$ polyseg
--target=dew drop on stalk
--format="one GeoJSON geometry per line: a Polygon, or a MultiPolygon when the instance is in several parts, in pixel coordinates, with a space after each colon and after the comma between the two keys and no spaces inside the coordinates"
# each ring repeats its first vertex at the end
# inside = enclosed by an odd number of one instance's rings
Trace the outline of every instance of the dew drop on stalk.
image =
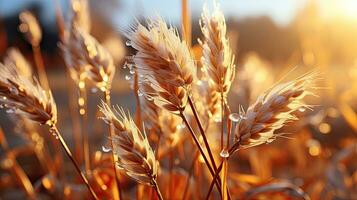
{"type": "Polygon", "coordinates": [[[15,88],[10,88],[10,92],[15,94],[16,96],[18,94],[18,90],[15,88]]]}
{"type": "Polygon", "coordinates": [[[217,123],[221,122],[221,117],[217,116],[219,117],[215,117],[214,120],[214,122],[218,122],[217,123]]]}
{"type": "Polygon", "coordinates": [[[91,87],[91,92],[94,93],[95,93],[99,90],[95,87],[93,87],[92,89],[91,87]]]}
{"type": "Polygon", "coordinates": [[[103,146],[102,146],[102,150],[104,153],[108,153],[109,152],[113,150],[109,147],[103,146]]]}
{"type": "Polygon", "coordinates": [[[229,156],[229,152],[225,149],[224,149],[220,152],[220,156],[223,158],[228,158],[229,156]]]}
{"type": "Polygon", "coordinates": [[[130,80],[132,78],[128,75],[126,75],[125,78],[125,80],[130,80]]]}
{"type": "Polygon", "coordinates": [[[143,91],[142,93],[139,89],[138,91],[138,95],[139,97],[143,96],[143,91]]]}
{"type": "Polygon", "coordinates": [[[299,112],[305,112],[306,110],[306,108],[305,107],[301,107],[297,110],[299,110],[299,112]]]}
{"type": "Polygon", "coordinates": [[[233,122],[239,122],[242,118],[242,116],[240,114],[236,113],[232,113],[229,115],[229,119],[233,122]]]}
{"type": "Polygon", "coordinates": [[[6,113],[10,114],[15,112],[15,109],[11,108],[9,109],[8,110],[7,108],[6,113]]]}
{"type": "Polygon", "coordinates": [[[151,96],[146,96],[146,99],[149,101],[153,101],[155,99],[151,96]]]}
{"type": "Polygon", "coordinates": [[[129,40],[125,42],[126,46],[131,46],[131,41],[129,40]]]}
{"type": "Polygon", "coordinates": [[[135,74],[135,70],[132,66],[132,69],[131,67],[129,73],[131,74],[135,74]]]}

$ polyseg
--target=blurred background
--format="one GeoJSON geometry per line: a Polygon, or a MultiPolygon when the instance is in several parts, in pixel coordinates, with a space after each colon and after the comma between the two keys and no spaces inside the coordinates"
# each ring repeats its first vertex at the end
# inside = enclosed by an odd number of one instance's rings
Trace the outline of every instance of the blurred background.
{"type": "MultiPolygon", "coordinates": [[[[314,111],[301,111],[305,118],[286,131],[294,133],[289,140],[280,139],[272,144],[246,150],[240,153],[236,172],[255,175],[253,176],[236,176],[252,184],[258,185],[269,181],[272,177],[288,179],[305,189],[315,199],[323,199],[322,193],[335,189],[338,199],[357,199],[357,145],[357,12],[357,0],[220,0],[220,5],[226,18],[230,43],[236,55],[237,76],[229,98],[232,109],[237,112],[240,104],[246,108],[263,91],[287,74],[286,80],[303,74],[312,69],[317,69],[322,72],[323,79],[320,83],[321,89],[318,93],[319,98],[312,98],[308,103],[315,106],[314,111]],[[281,147],[286,147],[288,151],[281,151],[281,147]]],[[[66,77],[66,70],[58,44],[59,40],[57,18],[60,12],[65,20],[69,20],[70,4],[68,0],[0,0],[0,58],[5,57],[8,47],[18,47],[30,63],[34,63],[31,47],[19,30],[19,14],[25,10],[29,10],[38,18],[44,36],[40,44],[49,81],[57,103],[63,109],[59,109],[59,117],[66,137],[70,138],[71,124],[69,118],[66,77]]],[[[90,0],[91,32],[113,55],[117,68],[117,72],[113,84],[113,103],[135,110],[134,96],[126,77],[130,71],[122,67],[125,61],[125,56],[132,54],[133,50],[126,46],[123,34],[136,21],[160,15],[181,31],[181,0],[164,1],[156,0],[108,0],[102,1],[90,0]]],[[[191,15],[193,52],[199,59],[200,49],[196,39],[202,37],[199,24],[199,20],[205,0],[190,0],[189,7],[191,15]]],[[[14,125],[2,111],[0,124],[6,132],[12,134],[14,125]]],[[[89,97],[90,108],[95,112],[98,99],[89,97]]],[[[12,146],[22,143],[12,135],[9,140],[12,146]]],[[[92,140],[103,140],[102,133],[92,135],[92,140]]],[[[102,130],[99,126],[92,130],[102,130]]],[[[95,149],[100,149],[100,141],[95,149]]],[[[89,120],[96,120],[94,115],[89,120]]],[[[95,95],[94,91],[89,95],[95,95]]]]}

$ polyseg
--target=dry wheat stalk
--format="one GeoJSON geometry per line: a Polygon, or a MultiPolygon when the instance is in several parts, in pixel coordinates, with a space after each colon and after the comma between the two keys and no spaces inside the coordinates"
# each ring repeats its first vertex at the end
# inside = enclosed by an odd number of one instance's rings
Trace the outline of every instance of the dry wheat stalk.
{"type": "Polygon", "coordinates": [[[38,22],[34,15],[30,12],[29,11],[25,11],[21,13],[19,17],[21,23],[19,27],[19,30],[24,33],[25,36],[29,43],[33,46],[37,46],[39,45],[42,38],[42,32],[38,22]]]}
{"type": "Polygon", "coordinates": [[[63,139],[56,126],[57,120],[57,109],[53,98],[51,92],[43,89],[35,78],[31,80],[19,73],[15,66],[11,65],[4,65],[0,63],[0,103],[9,110],[41,124],[46,124],[50,127],[50,131],[54,134],[61,144],[66,153],[71,160],[82,179],[88,188],[93,198],[98,199],[95,193],[89,184],[87,179],[81,171],[78,165],[74,159],[71,152],[63,139]]]}
{"type": "Polygon", "coordinates": [[[97,87],[103,91],[108,90],[109,88],[115,72],[115,68],[114,63],[112,57],[108,51],[93,37],[85,31],[79,28],[75,27],[71,27],[70,34],[66,38],[62,46],[63,53],[66,64],[70,68],[73,80],[83,80],[87,78],[94,83],[97,87]]]}
{"type": "Polygon", "coordinates": [[[147,28],[140,24],[130,32],[126,34],[130,41],[131,46],[138,51],[137,54],[132,57],[131,61],[134,62],[139,72],[139,75],[144,77],[144,82],[148,82],[154,93],[147,93],[146,95],[152,98],[155,104],[168,110],[177,113],[186,106],[189,88],[194,79],[195,70],[194,63],[192,59],[188,48],[185,43],[186,42],[181,41],[176,30],[172,27],[167,25],[160,17],[156,20],[150,20],[147,28]]]}
{"type": "Polygon", "coordinates": [[[141,83],[140,86],[138,94],[140,98],[140,103],[142,114],[141,112],[142,119],[145,123],[146,127],[147,128],[151,131],[157,133],[161,133],[161,125],[159,122],[159,117],[161,109],[155,105],[153,101],[148,100],[148,98],[144,95],[147,94],[155,94],[155,91],[150,86],[147,82],[141,82],[140,78],[144,78],[139,76],[139,82],[141,83]]]}
{"type": "Polygon", "coordinates": [[[71,26],[67,29],[67,31],[63,43],[60,44],[60,48],[61,48],[64,60],[66,65],[69,70],[71,77],[77,84],[82,81],[86,78],[86,73],[88,66],[86,61],[83,55],[84,55],[82,47],[79,41],[81,36],[80,34],[75,27],[71,26]]]}
{"type": "Polygon", "coordinates": [[[156,189],[160,198],[162,198],[158,188],[156,180],[158,172],[159,163],[156,159],[154,153],[149,144],[146,134],[142,134],[131,117],[125,113],[122,108],[114,109],[116,108],[111,109],[106,103],[102,102],[100,109],[104,115],[103,120],[110,124],[114,127],[115,135],[111,139],[113,143],[113,153],[117,156],[118,160],[117,164],[119,168],[123,169],[127,175],[135,180],[140,183],[152,186],[156,189]]]}
{"type": "Polygon", "coordinates": [[[45,124],[52,125],[57,122],[57,111],[55,103],[53,98],[51,92],[45,90],[41,87],[36,79],[29,79],[23,75],[19,73],[17,69],[12,65],[6,65],[0,64],[0,102],[6,107],[13,111],[41,124],[45,124]]]}
{"type": "Polygon", "coordinates": [[[71,3],[71,7],[73,15],[72,18],[72,25],[75,27],[79,27],[83,30],[87,32],[89,32],[91,27],[90,13],[89,8],[88,0],[72,0],[71,3]]]}
{"type": "Polygon", "coordinates": [[[315,72],[311,72],[300,77],[295,80],[277,85],[260,96],[254,104],[250,106],[238,126],[235,135],[240,147],[246,148],[269,142],[281,135],[274,132],[282,127],[287,123],[294,120],[297,120],[293,113],[301,108],[304,109],[311,107],[305,104],[304,104],[302,100],[305,96],[313,94],[310,90],[314,88],[314,84],[319,74],[315,72]]]}
{"type": "Polygon", "coordinates": [[[18,70],[18,72],[22,74],[24,77],[31,78],[33,75],[32,67],[30,65],[19,50],[16,48],[10,48],[7,50],[7,54],[4,60],[4,65],[8,66],[11,65],[15,66],[18,70]]]}
{"type": "Polygon", "coordinates": [[[156,180],[159,165],[149,144],[145,134],[142,134],[135,124],[131,117],[124,112],[122,108],[114,109],[112,110],[106,103],[102,102],[100,109],[104,116],[103,120],[110,124],[114,126],[115,134],[112,139],[113,141],[113,150],[115,154],[118,158],[118,166],[124,170],[128,176],[132,178],[141,183],[152,185],[152,181],[156,180]]]}
{"type": "Polygon", "coordinates": [[[234,56],[230,47],[229,46],[229,42],[226,36],[226,25],[224,16],[218,5],[214,5],[214,12],[210,15],[208,10],[206,6],[205,6],[202,14],[202,18],[200,22],[202,32],[204,36],[204,41],[200,42],[202,46],[203,50],[203,55],[201,61],[212,83],[214,83],[214,88],[218,93],[222,94],[225,99],[233,81],[235,74],[234,56]]]}

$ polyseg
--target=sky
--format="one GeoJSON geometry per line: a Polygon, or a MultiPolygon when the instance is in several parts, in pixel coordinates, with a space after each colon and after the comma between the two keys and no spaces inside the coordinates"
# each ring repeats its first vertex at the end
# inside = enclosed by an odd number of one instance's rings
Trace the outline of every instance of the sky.
{"type": "MultiPolygon", "coordinates": [[[[125,27],[131,24],[135,18],[142,16],[151,17],[159,15],[173,23],[178,23],[180,19],[181,0],[119,0],[115,3],[117,0],[91,0],[95,9],[100,10],[107,14],[107,18],[114,24],[119,27],[125,27]]],[[[310,0],[217,0],[226,17],[234,17],[238,19],[243,19],[247,17],[268,16],[272,18],[278,25],[286,25],[293,20],[296,15],[310,0]]],[[[28,5],[35,2],[40,3],[44,6],[43,12],[40,17],[43,19],[43,22],[52,23],[55,21],[54,11],[55,9],[54,2],[59,1],[64,11],[68,6],[68,0],[0,0],[0,17],[15,13],[17,13],[28,5]]],[[[327,16],[333,15],[333,10],[340,10],[341,13],[352,15],[357,19],[357,0],[316,0],[321,11],[327,16]]],[[[202,8],[205,3],[208,3],[208,6],[212,5],[213,0],[189,0],[190,6],[193,16],[197,16],[202,12],[202,8]]]]}
{"type": "MultiPolygon", "coordinates": [[[[218,2],[226,16],[230,16],[238,18],[242,18],[254,16],[269,16],[277,23],[281,25],[286,25],[293,19],[296,14],[305,4],[307,0],[226,0],[222,0],[218,2]]],[[[173,23],[180,21],[180,9],[181,5],[180,0],[120,0],[119,4],[122,8],[111,8],[110,14],[111,13],[115,14],[111,18],[114,24],[121,26],[127,26],[132,20],[134,18],[140,15],[147,16],[154,16],[159,14],[173,23]]],[[[0,16],[5,16],[21,10],[31,3],[35,2],[43,4],[45,7],[44,11],[41,15],[45,22],[52,22],[54,19],[54,7],[53,3],[56,0],[0,0],[0,16]]],[[[212,3],[212,1],[202,0],[189,0],[192,13],[197,16],[201,13],[204,2],[212,3]]],[[[63,8],[68,7],[67,0],[58,0],[63,8]]],[[[97,6],[106,2],[110,2],[114,0],[100,0],[97,6]]]]}

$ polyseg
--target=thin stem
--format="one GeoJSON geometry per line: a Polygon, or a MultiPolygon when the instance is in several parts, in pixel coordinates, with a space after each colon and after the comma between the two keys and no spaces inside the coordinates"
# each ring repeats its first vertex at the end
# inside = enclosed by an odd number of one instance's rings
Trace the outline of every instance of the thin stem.
{"type": "Polygon", "coordinates": [[[218,177],[223,165],[223,161],[222,161],[219,166],[216,173],[213,178],[209,187],[209,189],[205,199],[208,200],[213,189],[214,184],[218,177]]]}
{"type": "Polygon", "coordinates": [[[5,135],[0,126],[0,145],[4,151],[5,157],[10,161],[11,165],[11,170],[16,179],[23,188],[25,192],[29,199],[36,199],[36,193],[30,180],[22,168],[18,163],[15,156],[11,151],[7,142],[5,135]]]}
{"type": "MultiPolygon", "coordinates": [[[[78,114],[78,110],[79,108],[77,103],[77,99],[76,95],[68,95],[68,107],[71,121],[72,125],[72,133],[74,144],[74,151],[75,157],[79,162],[81,165],[82,161],[82,149],[81,151],[82,145],[82,135],[79,116],[78,114]]],[[[67,67],[67,74],[66,72],[67,80],[67,86],[70,93],[71,94],[73,94],[77,92],[77,87],[75,82],[71,80],[69,69],[67,67]]]]}
{"type": "MultiPolygon", "coordinates": [[[[136,100],[136,121],[135,119],[136,124],[138,127],[142,127],[142,122],[141,109],[140,98],[138,94],[139,90],[139,86],[138,73],[136,69],[134,76],[134,93],[136,100]]],[[[141,131],[143,131],[142,129],[141,131]]]]}
{"type": "Polygon", "coordinates": [[[181,16],[183,35],[188,47],[191,48],[191,18],[189,9],[189,5],[188,0],[182,0],[181,3],[181,16]]]}
{"type": "MultiPolygon", "coordinates": [[[[32,49],[35,63],[36,68],[39,79],[41,86],[46,90],[50,90],[49,83],[45,69],[45,67],[43,57],[41,51],[41,49],[39,45],[31,44],[32,49]]],[[[56,142],[52,141],[54,140],[52,138],[51,141],[54,145],[55,150],[56,154],[56,162],[57,160],[59,161],[59,165],[61,165],[62,155],[57,151],[58,147],[56,142]]]]}
{"type": "MultiPolygon", "coordinates": [[[[213,187],[214,184],[217,178],[219,178],[219,174],[221,170],[223,165],[223,161],[222,161],[219,166],[215,175],[214,176],[209,188],[208,193],[206,197],[206,199],[208,199],[212,191],[213,187]]],[[[236,142],[228,151],[229,155],[231,155],[236,149],[237,147],[238,149],[239,143],[240,142],[236,142]]],[[[228,197],[230,200],[230,196],[228,188],[227,187],[228,197]]],[[[226,158],[227,160],[228,163],[229,156],[226,158]]]]}
{"type": "Polygon", "coordinates": [[[40,46],[36,46],[32,45],[32,48],[35,62],[37,71],[41,85],[45,90],[49,89],[49,84],[46,73],[43,58],[41,52],[40,46]]]}
{"type": "Polygon", "coordinates": [[[66,143],[62,137],[62,136],[55,125],[52,125],[50,128],[50,129],[56,136],[59,139],[60,143],[65,151],[66,155],[68,156],[75,167],[76,170],[80,176],[83,182],[87,187],[90,192],[90,193],[94,199],[98,200],[98,198],[93,189],[90,185],[87,179],[83,173],[80,169],[79,165],[78,165],[73,156],[71,152],[66,143]]]}
{"type": "Polygon", "coordinates": [[[189,97],[188,96],[188,101],[192,111],[196,120],[200,131],[205,145],[211,162],[214,170],[216,172],[217,169],[214,158],[212,154],[211,149],[209,145],[208,141],[206,137],[205,132],[203,128],[202,124],[199,118],[198,114],[194,105],[191,98],[189,97]]]}
{"type": "MultiPolygon", "coordinates": [[[[226,149],[228,149],[230,144],[231,130],[232,132],[231,128],[232,130],[232,122],[231,120],[227,120],[227,134],[226,149]]],[[[225,102],[226,114],[226,118],[229,119],[229,116],[231,112],[230,108],[227,104],[227,102],[225,102]]]]}
{"type": "Polygon", "coordinates": [[[221,93],[221,136],[220,140],[221,140],[220,148],[222,152],[224,145],[223,147],[224,139],[224,105],[223,98],[224,100],[223,93],[221,93]]]}
{"type": "Polygon", "coordinates": [[[84,161],[86,172],[89,173],[91,172],[90,161],[89,139],[88,124],[87,102],[87,94],[86,89],[87,88],[79,86],[80,95],[79,102],[78,100],[80,110],[79,111],[81,118],[83,143],[84,161]]]}
{"type": "MultiPolygon", "coordinates": [[[[212,176],[215,174],[205,154],[192,128],[188,122],[187,119],[183,113],[183,111],[180,111],[180,115],[189,131],[191,134],[192,138],[193,138],[195,143],[199,150],[208,168],[212,176]]],[[[221,190],[220,183],[218,180],[216,184],[219,191],[221,190]]]]}
{"type": "Polygon", "coordinates": [[[155,190],[159,199],[159,200],[163,200],[163,198],[158,185],[155,179],[154,181],[153,179],[152,183],[155,190]]]}
{"type": "Polygon", "coordinates": [[[182,199],[185,200],[188,192],[188,190],[190,183],[190,179],[192,175],[194,170],[193,170],[195,166],[195,164],[197,161],[198,155],[199,157],[199,153],[196,149],[196,152],[191,164],[189,171],[189,174],[187,178],[184,191],[182,199]]]}
{"type": "MultiPolygon", "coordinates": [[[[174,159],[173,150],[171,150],[169,156],[169,180],[168,197],[166,198],[169,198],[172,193],[173,187],[172,188],[173,184],[173,173],[174,163],[174,159]]],[[[173,149],[173,148],[171,144],[169,148],[173,149]]]]}
{"type": "MultiPolygon", "coordinates": [[[[116,158],[113,149],[113,143],[112,139],[114,135],[114,130],[112,125],[109,125],[110,143],[112,151],[112,159],[113,169],[115,174],[115,178],[116,194],[113,194],[113,196],[114,200],[121,199],[123,199],[121,195],[122,194],[120,188],[120,183],[118,177],[118,173],[116,167],[116,158]]],[[[110,93],[110,89],[106,89],[104,92],[105,100],[108,106],[111,106],[111,100],[110,93]]]]}

